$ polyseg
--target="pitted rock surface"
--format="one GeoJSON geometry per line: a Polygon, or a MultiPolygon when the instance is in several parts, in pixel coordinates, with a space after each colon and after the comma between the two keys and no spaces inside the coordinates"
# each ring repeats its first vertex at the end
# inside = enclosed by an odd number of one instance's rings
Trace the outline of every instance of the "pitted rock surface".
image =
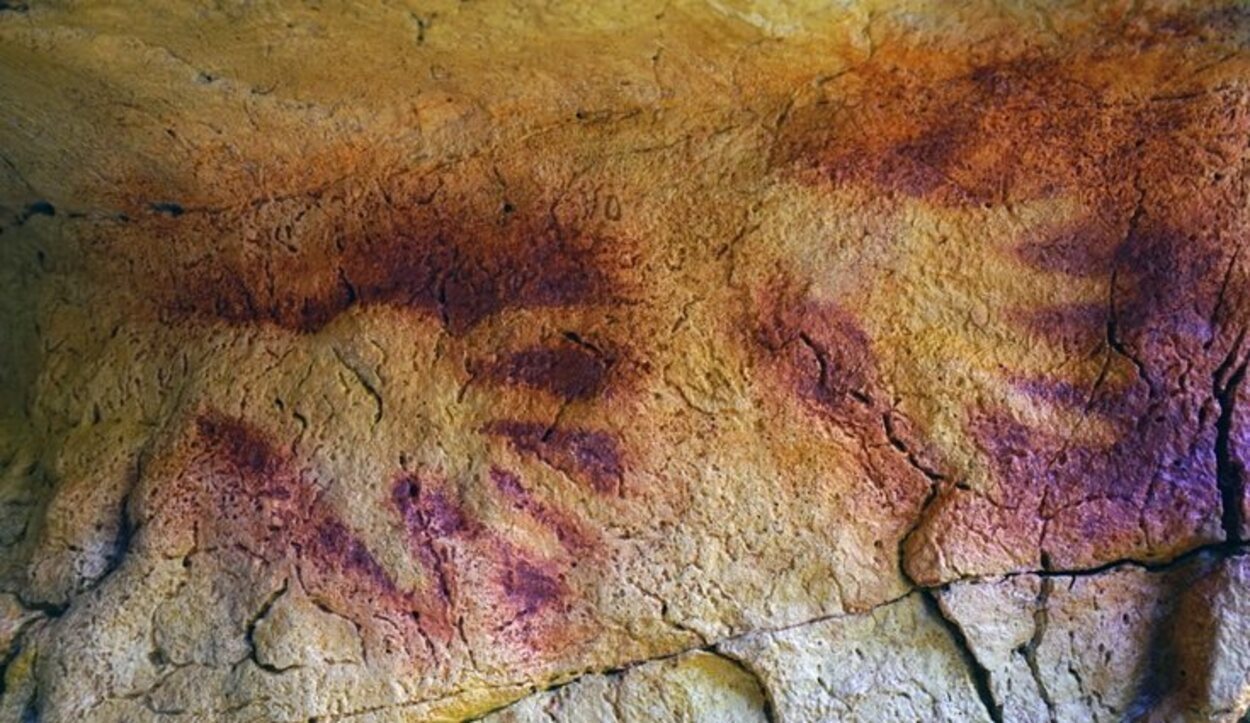
{"type": "Polygon", "coordinates": [[[1250,214],[1250,12],[1239,2],[942,3],[917,0],[495,3],[0,2],[0,658],[2,720],[1240,720],[1250,708],[1246,385],[1250,214]]]}

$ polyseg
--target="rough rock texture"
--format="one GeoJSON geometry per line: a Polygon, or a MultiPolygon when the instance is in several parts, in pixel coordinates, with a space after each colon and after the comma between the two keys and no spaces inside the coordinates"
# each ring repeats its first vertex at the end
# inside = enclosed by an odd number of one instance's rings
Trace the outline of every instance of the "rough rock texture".
{"type": "Polygon", "coordinates": [[[657,720],[762,722],[769,720],[770,704],[756,678],[730,659],[709,652],[697,651],[672,658],[651,662],[610,675],[588,675],[556,690],[537,694],[483,719],[491,723],[522,723],[530,721],[653,721],[657,720]]]}
{"type": "Polygon", "coordinates": [[[506,719],[1239,719],[1250,705],[1246,539],[1250,531],[1250,430],[1246,399],[1250,120],[1250,12],[1240,2],[680,2],[92,3],[0,0],[0,720],[456,720],[493,714],[506,719]]]}
{"type": "Polygon", "coordinates": [[[822,621],[776,632],[754,633],[724,643],[721,648],[755,671],[770,692],[779,718],[785,720],[989,720],[989,715],[980,698],[971,671],[962,658],[961,643],[929,608],[918,592],[899,601],[882,606],[866,614],[822,621]]]}
{"type": "Polygon", "coordinates": [[[1165,569],[1152,570],[1129,564],[1092,574],[1044,576],[1029,574],[987,581],[956,583],[941,594],[942,610],[960,624],[974,657],[988,673],[989,686],[1005,720],[1137,720],[1152,716],[1158,719],[1229,720],[1250,708],[1250,665],[1247,656],[1250,559],[1241,556],[1223,559],[1203,553],[1165,569]]]}

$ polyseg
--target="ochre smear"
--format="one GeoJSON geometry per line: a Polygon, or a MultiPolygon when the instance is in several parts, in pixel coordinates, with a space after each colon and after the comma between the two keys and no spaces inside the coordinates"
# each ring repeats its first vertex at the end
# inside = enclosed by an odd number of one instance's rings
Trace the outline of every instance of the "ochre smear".
{"type": "Polygon", "coordinates": [[[514,384],[544,391],[568,400],[579,400],[593,397],[603,388],[612,360],[598,351],[579,344],[565,342],[552,346],[530,348],[512,353],[485,369],[488,376],[503,383],[514,384]]]}
{"type": "Polygon", "coordinates": [[[1196,93],[1166,91],[1178,52],[1129,35],[1054,58],[1041,51],[1015,49],[971,55],[962,48],[883,43],[873,58],[832,83],[830,100],[797,107],[786,118],[773,159],[776,177],[803,198],[827,198],[830,216],[849,206],[861,208],[823,238],[796,237],[761,253],[784,270],[778,288],[806,289],[797,298],[762,292],[763,306],[782,300],[782,313],[764,312],[802,344],[777,345],[774,331],[757,338],[771,355],[783,349],[791,364],[774,366],[808,404],[848,429],[850,411],[880,397],[901,400],[936,468],[951,472],[939,498],[909,548],[911,575],[930,584],[958,574],[1093,565],[1121,557],[1163,555],[1212,540],[1219,517],[1211,375],[1225,358],[1235,335],[1217,318],[1225,277],[1246,220],[1244,190],[1238,183],[1250,126],[1241,92],[1229,87],[1196,93]],[[880,392],[864,381],[871,370],[880,392]]]}
{"type": "MultiPolygon", "coordinates": [[[[281,249],[230,256],[223,253],[179,275],[166,308],[175,314],[222,321],[234,325],[266,323],[301,333],[317,332],[346,310],[356,306],[384,306],[404,308],[435,316],[451,334],[462,334],[489,317],[509,309],[561,307],[613,302],[617,292],[603,260],[616,249],[615,239],[593,237],[581,231],[564,227],[543,209],[529,207],[491,216],[436,195],[433,201],[377,210],[380,220],[337,235],[332,246],[299,248],[292,259],[281,249]]],[[[574,396],[586,390],[571,389],[574,396]]]]}
{"type": "Polygon", "coordinates": [[[566,429],[547,426],[541,423],[504,420],[489,424],[484,430],[487,434],[503,437],[520,453],[534,456],[551,466],[564,472],[575,479],[584,481],[598,493],[621,494],[624,471],[619,444],[615,436],[605,431],[585,429],[566,429]]]}
{"type": "Polygon", "coordinates": [[[193,526],[197,550],[238,546],[267,563],[275,575],[295,575],[310,596],[367,630],[366,641],[405,651],[409,658],[427,665],[445,661],[458,645],[470,643],[464,632],[517,646],[512,654],[559,653],[576,643],[580,630],[563,619],[576,601],[566,577],[573,566],[593,559],[601,543],[581,523],[528,489],[517,474],[496,467],[489,472],[489,489],[503,504],[548,530],[563,551],[553,557],[511,541],[510,529],[480,521],[446,491],[447,485],[406,473],[391,485],[389,502],[407,534],[413,562],[420,568],[422,583],[413,591],[399,587],[394,573],[344,520],[290,451],[273,443],[256,426],[212,411],[196,419],[193,457],[177,481],[161,488],[153,502],[159,528],[193,526]],[[466,588],[475,591],[468,599],[462,593],[466,588]]]}
{"type": "Polygon", "coordinates": [[[565,651],[579,640],[580,630],[565,617],[577,603],[575,592],[565,579],[574,565],[593,559],[600,543],[573,518],[525,488],[517,474],[498,468],[489,471],[490,482],[502,502],[548,531],[563,549],[562,554],[547,556],[511,541],[507,526],[493,526],[476,519],[437,488],[444,486],[405,475],[394,484],[393,502],[405,523],[412,553],[439,582],[439,596],[461,625],[481,645],[502,646],[505,642],[521,646],[521,654],[565,651]]]}
{"type": "Polygon", "coordinates": [[[193,524],[199,549],[238,546],[287,574],[295,574],[310,595],[366,628],[376,629],[375,620],[387,621],[389,630],[397,631],[399,645],[413,658],[432,663],[451,642],[453,633],[445,603],[435,588],[412,591],[401,589],[370,548],[344,523],[312,479],[299,466],[290,450],[275,445],[258,429],[240,420],[211,411],[196,419],[195,453],[179,480],[162,488],[155,507],[162,523],[173,526],[193,524]]]}

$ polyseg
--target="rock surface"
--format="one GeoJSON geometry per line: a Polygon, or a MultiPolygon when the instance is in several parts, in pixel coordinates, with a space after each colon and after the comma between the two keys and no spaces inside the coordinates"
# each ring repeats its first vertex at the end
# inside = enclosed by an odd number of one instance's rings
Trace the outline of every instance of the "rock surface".
{"type": "Polygon", "coordinates": [[[769,720],[770,703],[756,678],[730,659],[703,650],[651,662],[608,675],[588,675],[558,689],[533,695],[483,719],[489,723],[515,723],[561,721],[653,721],[657,720],[762,722],[769,720]]]}
{"type": "Polygon", "coordinates": [[[1250,706],[1250,672],[1245,653],[1248,560],[1241,556],[1222,559],[1205,554],[1157,571],[1130,564],[1091,574],[1044,576],[1030,574],[988,581],[956,583],[941,594],[942,610],[960,624],[975,658],[987,672],[990,688],[1006,720],[1138,720],[1142,719],[1231,720],[1250,706]]]}
{"type": "Polygon", "coordinates": [[[1239,720],[1250,706],[1246,344],[1250,155],[1250,14],[1241,3],[767,2],[349,3],[0,3],[0,651],[2,720],[612,720],[1239,720]]]}

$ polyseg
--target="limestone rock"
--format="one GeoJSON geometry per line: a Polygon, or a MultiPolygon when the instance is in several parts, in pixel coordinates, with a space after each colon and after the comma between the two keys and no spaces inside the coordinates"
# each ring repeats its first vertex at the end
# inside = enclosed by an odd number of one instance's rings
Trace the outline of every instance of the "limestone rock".
{"type": "Polygon", "coordinates": [[[1244,644],[1250,619],[1247,615],[1247,558],[1201,556],[1157,572],[1129,564],[1091,575],[1019,576],[991,581],[957,583],[942,594],[942,606],[966,633],[972,653],[988,672],[989,686],[1005,720],[1137,720],[1148,716],[1188,720],[1238,720],[1250,702],[1250,675],[1244,644]]]}
{"type": "Polygon", "coordinates": [[[721,722],[762,722],[768,720],[766,711],[769,704],[757,679],[733,661],[712,653],[697,651],[672,658],[648,663],[613,674],[584,676],[565,686],[532,696],[484,719],[488,723],[521,723],[551,721],[622,722],[667,720],[721,722]]]}
{"type": "Polygon", "coordinates": [[[755,633],[725,643],[721,647],[758,675],[770,693],[780,720],[844,720],[867,721],[892,720],[989,720],[989,713],[979,696],[971,672],[963,659],[961,647],[938,615],[928,607],[920,594],[914,594],[866,614],[818,622],[777,632],[755,633]]]}
{"type": "Polygon", "coordinates": [[[1250,516],[1246,428],[1250,123],[1250,14],[1240,2],[945,3],[926,0],[549,2],[72,3],[0,1],[0,718],[23,720],[459,720],[487,715],[830,718],[1236,718],[1246,712],[1244,553],[1250,516]],[[1150,661],[1166,647],[1177,675],[1150,661]]]}

